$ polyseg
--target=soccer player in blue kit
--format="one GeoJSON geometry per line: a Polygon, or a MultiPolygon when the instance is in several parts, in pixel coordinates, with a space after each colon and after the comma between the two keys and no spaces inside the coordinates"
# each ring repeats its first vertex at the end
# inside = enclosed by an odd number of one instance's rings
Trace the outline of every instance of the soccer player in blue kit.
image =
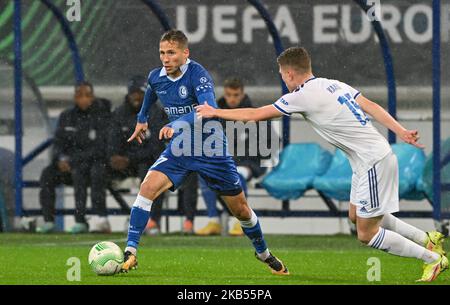
{"type": "MultiPolygon", "coordinates": [[[[222,130],[215,130],[214,133],[203,132],[201,136],[201,154],[193,153],[180,155],[173,150],[179,148],[177,138],[182,136],[178,131],[177,126],[194,126],[197,122],[194,106],[206,103],[217,108],[214,91],[214,83],[208,72],[198,63],[189,59],[188,39],[182,31],[176,30],[170,30],[162,35],[159,49],[160,57],[163,67],[152,70],[148,77],[148,83],[142,108],[138,115],[136,127],[134,132],[128,141],[137,140],[140,144],[146,136],[148,111],[150,107],[159,98],[171,122],[160,130],[159,139],[171,139],[170,143],[157,161],[153,164],[141,185],[139,193],[132,207],[128,236],[127,246],[125,250],[122,271],[126,272],[137,267],[137,261],[136,254],[140,238],[149,218],[152,203],[160,194],[169,189],[173,191],[179,187],[185,178],[192,172],[196,172],[205,179],[209,187],[222,197],[231,212],[240,222],[243,230],[254,246],[256,258],[266,264],[274,274],[283,275],[289,275],[287,267],[268,250],[257,216],[248,205],[240,184],[240,179],[233,159],[227,152],[227,142],[222,130]],[[222,147],[223,154],[212,154],[204,149],[205,135],[215,137],[212,149],[222,147]]],[[[194,136],[189,144],[197,153],[199,148],[194,136]]]]}

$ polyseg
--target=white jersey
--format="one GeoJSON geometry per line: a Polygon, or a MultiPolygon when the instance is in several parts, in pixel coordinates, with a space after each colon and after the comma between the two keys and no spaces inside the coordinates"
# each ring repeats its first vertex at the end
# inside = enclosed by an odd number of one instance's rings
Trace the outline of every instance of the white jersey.
{"type": "Polygon", "coordinates": [[[361,93],[345,83],[335,80],[313,77],[291,93],[284,95],[272,105],[282,113],[289,116],[294,113],[301,113],[317,133],[330,143],[343,151],[347,156],[354,171],[367,170],[390,153],[391,149],[387,141],[372,124],[356,101],[356,97],[361,93]]]}

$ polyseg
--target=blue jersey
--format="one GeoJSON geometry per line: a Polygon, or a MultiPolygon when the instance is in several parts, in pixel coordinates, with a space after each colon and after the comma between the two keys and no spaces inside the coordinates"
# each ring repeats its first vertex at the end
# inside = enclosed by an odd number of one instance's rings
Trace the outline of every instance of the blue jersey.
{"type": "MultiPolygon", "coordinates": [[[[192,154],[198,156],[199,148],[201,152],[201,156],[212,156],[208,145],[203,145],[204,141],[212,135],[214,137],[207,142],[212,144],[212,149],[220,147],[222,156],[228,156],[227,143],[226,138],[222,130],[215,129],[208,133],[203,132],[199,141],[194,141],[193,125],[195,120],[196,115],[194,107],[206,102],[213,107],[217,108],[214,91],[214,83],[211,77],[204,67],[192,60],[188,59],[186,63],[180,67],[182,74],[178,77],[174,79],[167,75],[165,68],[158,68],[151,71],[148,77],[148,84],[143,104],[141,110],[138,115],[138,122],[144,123],[147,122],[149,107],[159,99],[173,126],[175,122],[187,122],[192,126],[191,141],[192,154]]],[[[219,124],[212,124],[218,127],[221,123],[216,119],[205,119],[203,123],[214,121],[219,124]]],[[[174,142],[179,134],[176,132],[170,143],[174,142]]]]}

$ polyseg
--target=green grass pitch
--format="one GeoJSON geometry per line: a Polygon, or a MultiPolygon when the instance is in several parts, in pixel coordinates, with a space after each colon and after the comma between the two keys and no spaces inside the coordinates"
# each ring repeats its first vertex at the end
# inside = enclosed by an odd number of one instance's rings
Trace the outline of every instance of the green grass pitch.
{"type": "MultiPolygon", "coordinates": [[[[392,256],[380,251],[373,250],[359,244],[355,237],[347,236],[315,236],[267,235],[266,238],[271,251],[282,259],[290,269],[291,275],[283,277],[272,275],[267,267],[254,258],[251,243],[244,237],[203,237],[172,235],[153,237],[143,237],[138,255],[139,269],[126,274],[120,274],[112,276],[97,276],[91,270],[87,262],[88,253],[92,245],[99,241],[110,240],[116,242],[122,249],[125,244],[124,234],[101,235],[78,235],[54,234],[45,236],[26,234],[0,234],[0,254],[2,265],[0,276],[0,284],[170,284],[175,285],[198,284],[240,285],[245,284],[262,285],[297,284],[415,284],[415,280],[421,276],[421,262],[415,259],[409,259],[392,256]],[[70,266],[65,264],[70,257],[78,257],[81,262],[81,282],[69,282],[65,276],[70,266]],[[381,264],[381,282],[368,282],[367,277],[368,270],[372,267],[367,264],[370,257],[377,257],[381,264]]],[[[450,272],[446,271],[433,284],[450,284],[450,272]]]]}

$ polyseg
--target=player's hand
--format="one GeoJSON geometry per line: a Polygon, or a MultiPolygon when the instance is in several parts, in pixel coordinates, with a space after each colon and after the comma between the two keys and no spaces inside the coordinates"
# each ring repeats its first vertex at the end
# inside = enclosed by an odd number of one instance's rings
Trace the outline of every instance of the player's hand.
{"type": "Polygon", "coordinates": [[[424,148],[426,147],[422,144],[418,143],[418,141],[420,138],[420,137],[417,130],[405,130],[399,135],[403,141],[419,148],[424,148]]]}
{"type": "Polygon", "coordinates": [[[194,107],[197,113],[197,118],[212,118],[216,116],[216,109],[208,104],[206,101],[203,105],[199,105],[195,107],[194,107]]]}
{"type": "Polygon", "coordinates": [[[174,129],[168,126],[164,126],[160,131],[159,136],[159,140],[165,139],[169,139],[173,137],[174,133],[174,129]]]}
{"type": "Polygon", "coordinates": [[[148,128],[148,123],[137,123],[135,129],[134,133],[132,135],[127,141],[128,142],[130,142],[135,139],[141,144],[145,138],[145,134],[148,128]]]}

